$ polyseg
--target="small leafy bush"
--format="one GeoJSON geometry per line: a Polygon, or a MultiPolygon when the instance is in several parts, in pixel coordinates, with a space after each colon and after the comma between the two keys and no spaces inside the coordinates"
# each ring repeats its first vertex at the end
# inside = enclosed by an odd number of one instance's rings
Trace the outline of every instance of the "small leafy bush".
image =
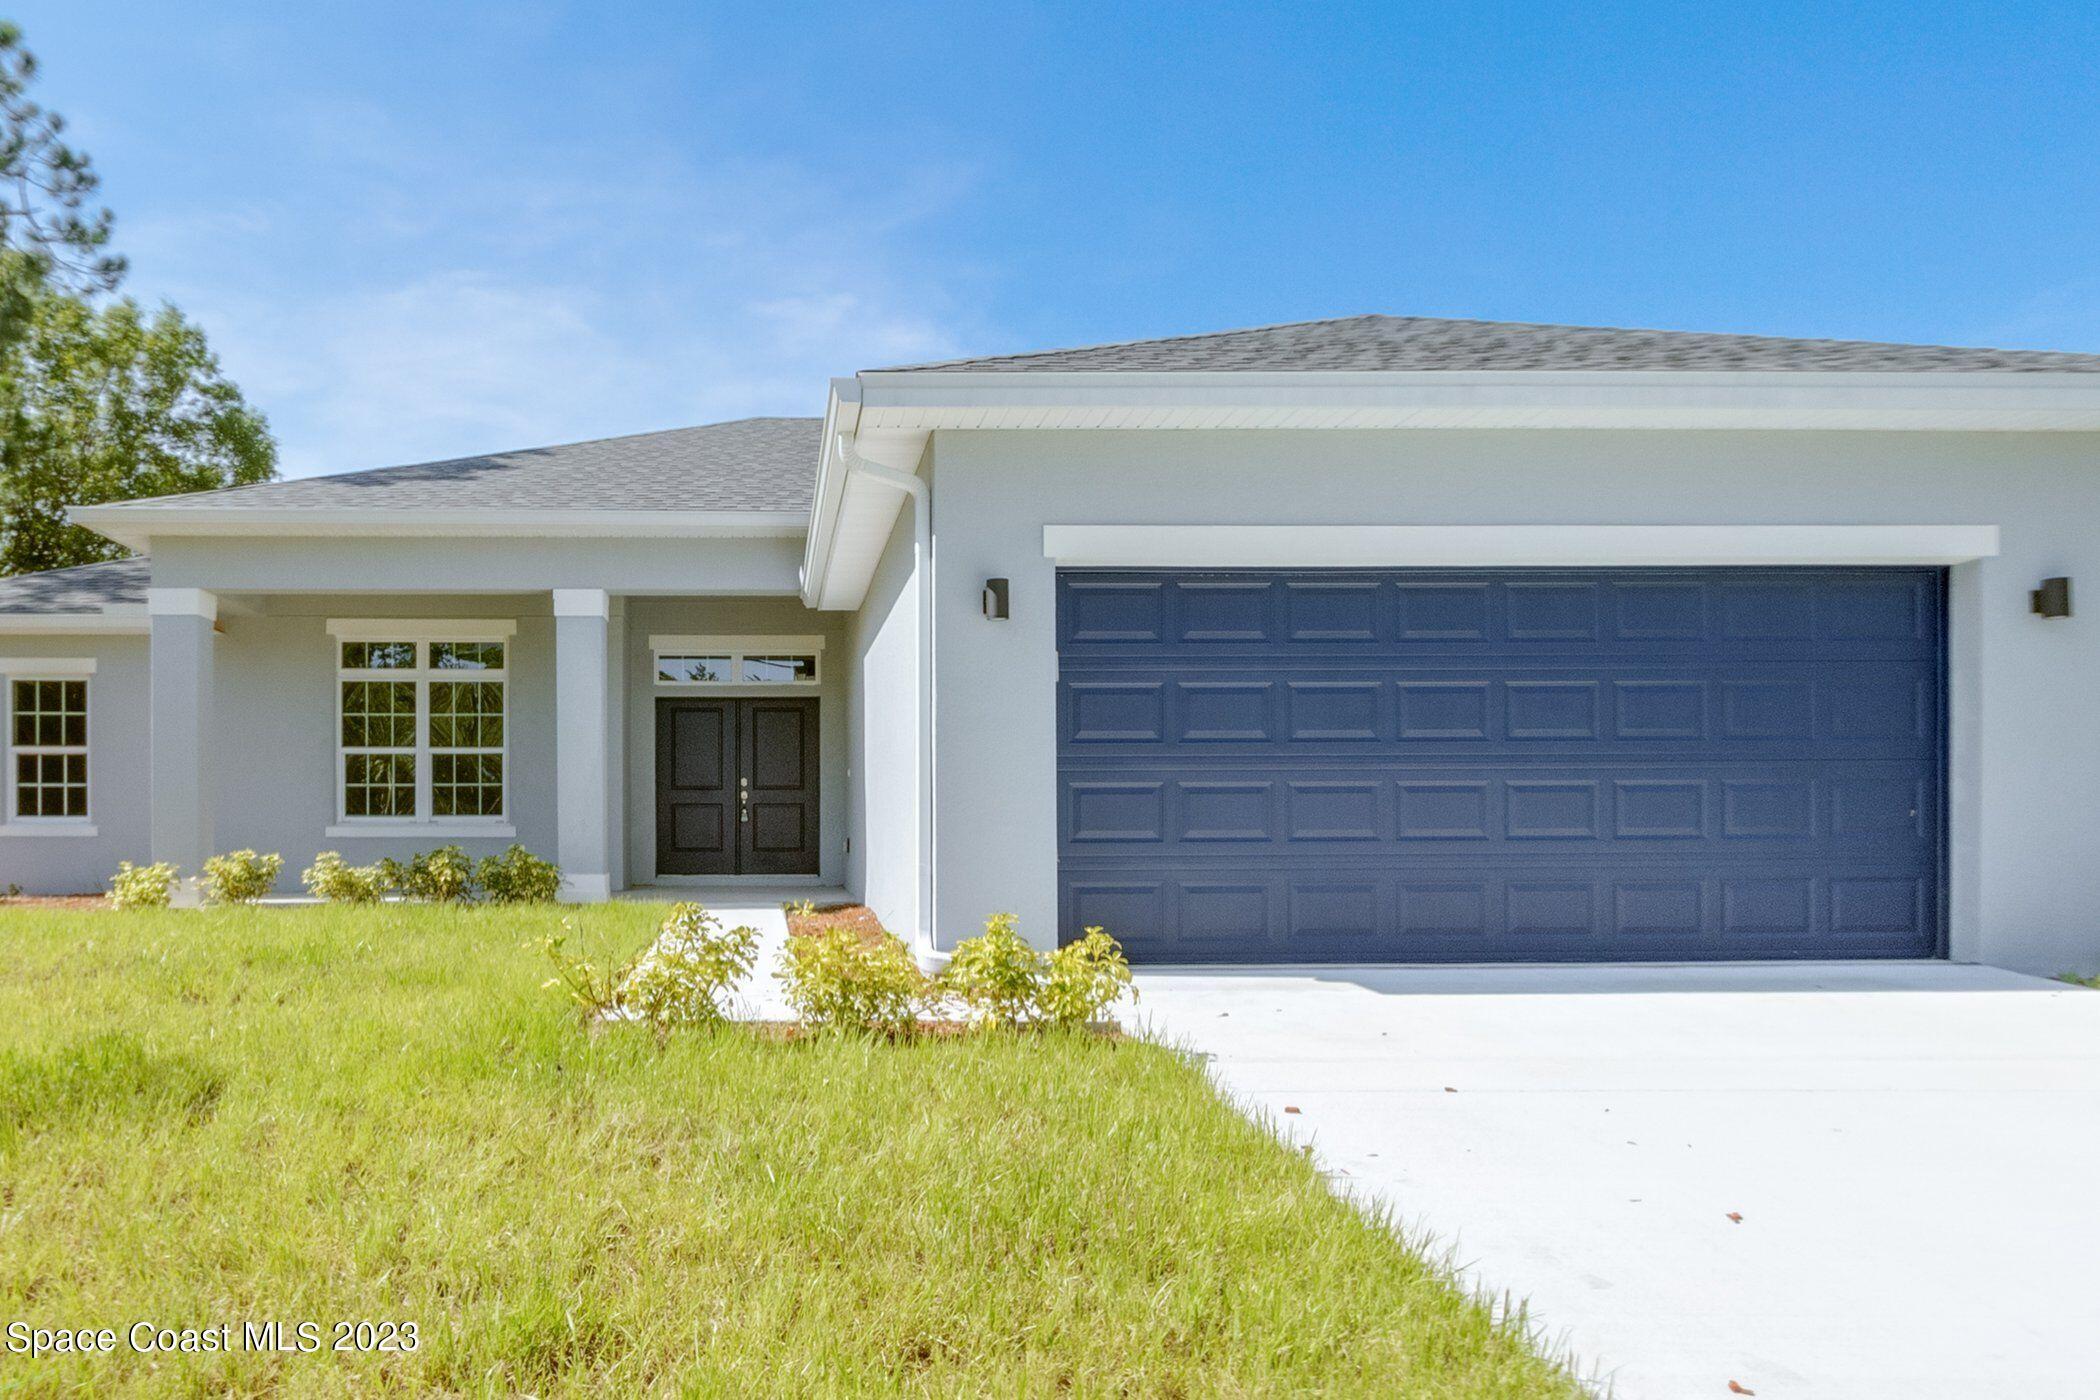
{"type": "Polygon", "coordinates": [[[1019,936],[1016,917],[1004,912],[990,917],[984,934],[959,944],[940,980],[941,989],[961,1001],[976,1020],[986,1024],[1014,1027],[1033,1015],[1047,971],[1044,956],[1019,936]]]}
{"type": "Polygon", "coordinates": [[[529,852],[522,845],[514,843],[499,857],[484,857],[475,869],[475,879],[490,901],[497,904],[541,904],[554,902],[560,893],[562,875],[558,866],[529,852]]]}
{"type": "Polygon", "coordinates": [[[1118,941],[1098,927],[1088,927],[1083,936],[1048,955],[1046,973],[1040,984],[1036,1012],[1047,1023],[1062,1025],[1083,1025],[1101,1020],[1105,1012],[1127,992],[1134,1002],[1137,996],[1128,962],[1118,941]]]}
{"type": "Polygon", "coordinates": [[[724,929],[719,918],[696,902],[675,904],[652,945],[630,964],[617,982],[616,996],[619,1009],[650,1024],[660,1035],[674,1026],[721,1024],[729,1017],[728,991],[753,967],[759,939],[757,929],[747,926],[724,929]]]}
{"type": "Polygon", "coordinates": [[[211,857],[203,866],[206,899],[214,904],[244,904],[256,902],[271,892],[283,865],[281,854],[260,855],[251,848],[211,857]]]}
{"type": "Polygon", "coordinates": [[[302,872],[302,884],[314,897],[330,903],[369,904],[381,900],[389,886],[380,865],[351,866],[335,851],[324,851],[317,855],[312,865],[302,872]]]}
{"type": "Polygon", "coordinates": [[[612,1011],[618,1003],[619,972],[611,969],[601,972],[592,961],[574,956],[568,949],[568,940],[574,930],[570,920],[562,919],[560,932],[543,937],[538,946],[553,968],[553,973],[542,986],[547,989],[559,989],[580,1011],[587,1021],[612,1011]]]}
{"type": "Polygon", "coordinates": [[[438,904],[461,903],[472,899],[476,891],[473,864],[457,845],[448,845],[412,857],[406,865],[388,858],[379,862],[378,867],[388,887],[398,889],[409,899],[438,904]]]}
{"type": "Polygon", "coordinates": [[[124,860],[110,883],[109,903],[115,909],[167,908],[171,901],[171,887],[177,876],[177,869],[172,863],[162,862],[141,867],[124,860]]]}
{"type": "Polygon", "coordinates": [[[997,914],[988,921],[985,933],[958,946],[940,980],[941,991],[958,999],[980,1025],[1014,1028],[1026,1022],[1072,1026],[1092,1023],[1127,993],[1135,999],[1130,967],[1118,942],[1099,927],[1088,927],[1083,937],[1051,953],[1038,952],[1020,936],[1013,914],[997,914]]]}
{"type": "Polygon", "coordinates": [[[814,1026],[854,1031],[898,1034],[914,1028],[920,1008],[930,1003],[933,989],[904,944],[892,935],[868,935],[837,924],[789,937],[776,975],[783,985],[786,1000],[802,1020],[814,1026]]]}

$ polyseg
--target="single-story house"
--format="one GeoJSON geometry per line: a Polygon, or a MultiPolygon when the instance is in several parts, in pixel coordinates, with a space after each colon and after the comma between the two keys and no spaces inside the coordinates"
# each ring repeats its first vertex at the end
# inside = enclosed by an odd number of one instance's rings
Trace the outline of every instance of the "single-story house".
{"type": "Polygon", "coordinates": [[[79,509],[73,517],[139,557],[0,581],[0,665],[8,710],[0,882],[43,893],[100,889],[121,859],[174,861],[187,876],[222,849],[282,851],[291,879],[321,849],[358,861],[454,843],[479,856],[516,841],[560,861],[571,897],[729,881],[846,886],[931,959],[1005,909],[1041,944],[1104,925],[1140,960],[1333,962],[1953,958],[2048,972],[2099,967],[2100,653],[2063,580],[2100,573],[2100,356],[1373,316],[870,371],[832,381],[822,418],[767,418],[79,509]]]}

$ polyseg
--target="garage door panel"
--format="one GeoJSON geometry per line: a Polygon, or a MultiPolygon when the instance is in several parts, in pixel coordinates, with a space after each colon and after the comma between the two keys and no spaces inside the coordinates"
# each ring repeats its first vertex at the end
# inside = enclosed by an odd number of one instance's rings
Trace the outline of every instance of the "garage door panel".
{"type": "Polygon", "coordinates": [[[1067,771],[1062,785],[1061,822],[1067,844],[1112,847],[1137,843],[1267,845],[1282,851],[1295,843],[1365,842],[1383,849],[1434,843],[1448,854],[1521,845],[1606,846],[1624,856],[1652,853],[1679,859],[1690,845],[1718,862],[1767,859],[1774,853],[1835,861],[1865,855],[1931,863],[1939,831],[1931,777],[1914,764],[1861,763],[1834,775],[1814,765],[1616,764],[1611,778],[1579,765],[1355,765],[1330,757],[1297,765],[1269,762],[1253,768],[1210,764],[1199,779],[1166,765],[1091,766],[1067,771]]]}
{"type": "Polygon", "coordinates": [[[1227,574],[1066,572],[1059,577],[1061,874],[1064,932],[1108,926],[1138,958],[1222,960],[1430,960],[1930,955],[1940,941],[1944,773],[1943,576],[1936,570],[1326,571],[1227,574]]]}
{"type": "Polygon", "coordinates": [[[1614,666],[1580,678],[1534,665],[1502,676],[1419,664],[1406,680],[1366,673],[1364,668],[1273,662],[1267,675],[1244,667],[1176,672],[1150,668],[1067,666],[1060,696],[1060,726],[1067,758],[1083,760],[1089,746],[1205,746],[1226,753],[1273,748],[1298,756],[1332,744],[1360,758],[1363,745],[1396,743],[1420,752],[1494,756],[1511,740],[1533,754],[1606,752],[1640,759],[1675,753],[1697,756],[1784,756],[1813,740],[1818,761],[1909,757],[1934,763],[1941,746],[1938,678],[1915,662],[1856,661],[1832,675],[1833,663],[1720,666],[1698,675],[1687,666],[1614,666]]]}

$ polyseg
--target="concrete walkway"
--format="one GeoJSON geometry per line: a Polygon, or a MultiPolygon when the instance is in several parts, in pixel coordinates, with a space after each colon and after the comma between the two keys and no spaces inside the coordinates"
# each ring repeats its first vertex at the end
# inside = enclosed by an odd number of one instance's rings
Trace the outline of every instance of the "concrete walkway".
{"type": "Polygon", "coordinates": [[[776,974],[787,933],[784,904],[805,899],[820,906],[850,902],[851,897],[842,889],[783,884],[687,887],[635,887],[618,893],[617,898],[630,901],[674,903],[686,900],[701,903],[730,927],[748,925],[760,931],[760,942],[753,969],[739,984],[734,993],[733,1019],[753,1021],[783,1021],[796,1019],[781,994],[776,974]]]}
{"type": "Polygon", "coordinates": [[[1527,1300],[1541,1333],[1626,1398],[1729,1397],[1731,1379],[1766,1400],[2100,1395],[2100,1175],[2100,994],[1986,968],[1937,964],[1818,964],[1798,967],[1154,970],[1140,973],[1141,1018],[1155,1034],[1205,1054],[1225,1091],[1313,1149],[1340,1189],[1378,1199],[1451,1250],[1471,1286],[1527,1300]]]}

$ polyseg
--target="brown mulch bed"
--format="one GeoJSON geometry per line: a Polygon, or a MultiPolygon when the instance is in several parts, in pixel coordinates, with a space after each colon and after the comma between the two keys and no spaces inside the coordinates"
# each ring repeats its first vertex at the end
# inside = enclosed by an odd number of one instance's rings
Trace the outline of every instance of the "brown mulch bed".
{"type": "Polygon", "coordinates": [[[30,908],[76,910],[104,909],[108,907],[107,896],[99,894],[83,894],[79,895],[47,896],[24,895],[0,896],[0,911],[18,908],[30,908]]]}
{"type": "Polygon", "coordinates": [[[793,904],[786,908],[786,917],[790,935],[812,934],[831,927],[847,927],[857,932],[865,939],[871,940],[889,936],[872,910],[861,904],[834,904],[815,907],[814,913],[802,913],[793,904]]]}

